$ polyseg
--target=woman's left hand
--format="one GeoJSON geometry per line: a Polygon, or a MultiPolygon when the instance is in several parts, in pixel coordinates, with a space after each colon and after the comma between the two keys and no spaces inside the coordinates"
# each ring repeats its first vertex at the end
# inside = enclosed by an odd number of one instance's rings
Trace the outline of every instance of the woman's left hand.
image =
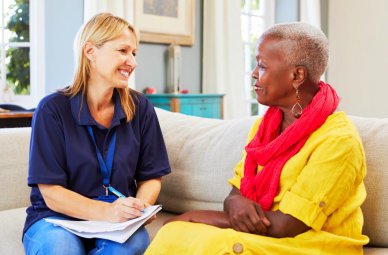
{"type": "Polygon", "coordinates": [[[232,228],[238,231],[257,234],[262,235],[266,235],[267,231],[271,224],[261,208],[260,205],[253,201],[242,196],[239,190],[233,188],[229,195],[224,202],[224,209],[229,218],[232,228]]]}

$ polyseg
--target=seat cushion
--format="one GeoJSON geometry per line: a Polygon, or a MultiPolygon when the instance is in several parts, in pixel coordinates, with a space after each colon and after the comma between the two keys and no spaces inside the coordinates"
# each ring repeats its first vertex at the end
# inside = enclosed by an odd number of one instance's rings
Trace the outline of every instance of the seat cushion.
{"type": "Polygon", "coordinates": [[[0,210],[5,210],[14,208],[27,207],[30,203],[29,197],[30,193],[30,189],[27,184],[30,136],[31,132],[31,128],[0,128],[0,156],[1,154],[0,180],[7,185],[0,185],[0,210]]]}
{"type": "Polygon", "coordinates": [[[18,209],[13,209],[2,211],[0,211],[0,240],[1,254],[3,255],[24,254],[24,251],[22,243],[22,234],[25,220],[26,216],[26,208],[16,208],[18,209]]]}
{"type": "Polygon", "coordinates": [[[364,255],[387,255],[388,253],[388,248],[379,248],[365,247],[364,250],[364,255]]]}
{"type": "Polygon", "coordinates": [[[350,116],[350,118],[356,126],[360,134],[365,151],[367,167],[367,173],[364,181],[367,194],[366,200],[362,206],[362,210],[364,215],[364,224],[363,233],[369,237],[371,246],[388,247],[388,170],[388,141],[388,119],[365,118],[350,116]]]}

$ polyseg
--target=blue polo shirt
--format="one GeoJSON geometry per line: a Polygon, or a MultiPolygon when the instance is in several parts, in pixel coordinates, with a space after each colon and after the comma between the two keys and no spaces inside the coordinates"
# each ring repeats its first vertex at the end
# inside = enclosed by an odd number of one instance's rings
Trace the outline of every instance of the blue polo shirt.
{"type": "Polygon", "coordinates": [[[115,91],[114,95],[115,105],[114,116],[110,128],[106,128],[98,124],[91,115],[85,98],[81,93],[73,97],[68,97],[59,92],[54,93],[43,98],[35,111],[32,124],[28,181],[28,185],[32,188],[30,197],[31,205],[27,210],[27,217],[23,233],[34,223],[43,218],[53,216],[66,216],[53,211],[48,208],[36,184],[49,184],[60,185],[89,198],[93,198],[105,194],[105,190],[102,185],[103,180],[96,153],[96,148],[87,130],[88,125],[92,126],[97,146],[101,153],[105,158],[112,135],[116,130],[116,140],[110,184],[126,196],[136,196],[136,182],[149,180],[163,176],[171,172],[165,145],[158,120],[152,104],[141,94],[132,92],[136,107],[136,112],[134,117],[130,122],[126,122],[126,117],[122,109],[119,94],[115,91]]]}

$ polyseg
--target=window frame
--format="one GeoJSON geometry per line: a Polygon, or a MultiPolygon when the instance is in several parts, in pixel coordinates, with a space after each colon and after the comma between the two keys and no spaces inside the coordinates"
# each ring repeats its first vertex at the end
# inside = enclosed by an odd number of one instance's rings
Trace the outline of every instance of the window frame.
{"type": "MultiPolygon", "coordinates": [[[[251,34],[251,25],[252,23],[250,17],[257,17],[262,19],[263,23],[263,32],[275,23],[275,0],[260,0],[260,4],[263,11],[261,14],[254,14],[250,8],[252,0],[245,0],[245,6],[248,6],[248,8],[241,8],[241,19],[245,16],[249,17],[247,24],[248,28],[247,30],[246,38],[250,38],[251,34]]],[[[252,115],[252,105],[258,104],[258,115],[262,115],[268,107],[259,104],[256,99],[251,96],[252,79],[251,76],[252,70],[248,67],[252,66],[250,61],[251,57],[251,52],[246,50],[252,48],[251,42],[244,40],[244,36],[242,33],[242,37],[244,48],[244,72],[246,103],[248,112],[252,115]],[[248,63],[245,61],[249,61],[248,63]]],[[[241,30],[244,31],[244,29],[241,30]]]]}
{"type": "MultiPolygon", "coordinates": [[[[5,102],[3,98],[4,94],[6,75],[2,75],[1,79],[2,81],[0,91],[0,102],[3,103],[16,104],[28,109],[36,107],[39,101],[45,94],[45,39],[44,30],[45,26],[44,17],[44,1],[40,0],[29,0],[29,6],[30,42],[10,42],[12,43],[5,42],[2,46],[2,53],[7,46],[29,47],[30,51],[30,95],[13,95],[10,102],[5,102]]],[[[0,67],[2,69],[2,73],[5,74],[5,56],[3,53],[2,57],[2,63],[0,67]]],[[[4,33],[2,29],[0,33],[4,33]]]]}

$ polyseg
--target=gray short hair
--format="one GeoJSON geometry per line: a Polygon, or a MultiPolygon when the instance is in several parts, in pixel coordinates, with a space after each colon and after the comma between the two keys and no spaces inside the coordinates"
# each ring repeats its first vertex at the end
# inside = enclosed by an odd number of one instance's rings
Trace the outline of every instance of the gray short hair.
{"type": "Polygon", "coordinates": [[[327,37],[325,35],[321,30],[309,24],[297,22],[295,23],[287,23],[277,24],[269,28],[260,38],[268,37],[275,38],[286,41],[280,46],[286,58],[286,61],[291,65],[300,65],[305,66],[312,81],[317,82],[326,69],[328,61],[329,54],[327,37]],[[293,42],[295,43],[287,43],[287,41],[293,42]]]}

